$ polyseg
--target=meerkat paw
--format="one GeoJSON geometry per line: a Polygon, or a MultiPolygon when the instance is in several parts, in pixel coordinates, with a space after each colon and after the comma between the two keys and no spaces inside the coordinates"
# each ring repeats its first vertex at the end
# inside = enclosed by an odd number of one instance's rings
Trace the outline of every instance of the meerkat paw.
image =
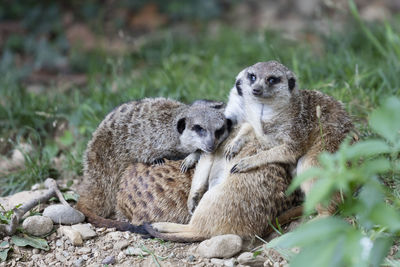
{"type": "Polygon", "coordinates": [[[189,196],[187,203],[188,210],[191,215],[193,215],[194,211],[198,205],[199,201],[199,196],[200,196],[198,192],[197,192],[192,195],[194,196],[189,196]]]}
{"type": "Polygon", "coordinates": [[[234,173],[242,173],[250,170],[256,168],[253,165],[252,161],[246,159],[242,159],[236,164],[232,167],[231,171],[232,175],[234,173]]]}
{"type": "Polygon", "coordinates": [[[225,157],[227,160],[231,160],[233,158],[239,153],[243,146],[244,142],[243,143],[241,139],[237,140],[234,140],[227,145],[224,152],[225,157]]]}
{"type": "Polygon", "coordinates": [[[183,173],[187,172],[190,168],[193,168],[198,161],[200,157],[200,153],[196,152],[188,155],[182,162],[180,167],[180,171],[183,173]]]}
{"type": "Polygon", "coordinates": [[[157,159],[152,162],[152,166],[153,165],[159,166],[165,164],[165,160],[162,158],[158,158],[160,159],[157,159]]]}
{"type": "Polygon", "coordinates": [[[153,223],[152,222],[151,227],[154,229],[159,232],[164,233],[162,232],[167,232],[167,229],[165,229],[166,223],[164,222],[156,222],[158,223],[153,223]]]}

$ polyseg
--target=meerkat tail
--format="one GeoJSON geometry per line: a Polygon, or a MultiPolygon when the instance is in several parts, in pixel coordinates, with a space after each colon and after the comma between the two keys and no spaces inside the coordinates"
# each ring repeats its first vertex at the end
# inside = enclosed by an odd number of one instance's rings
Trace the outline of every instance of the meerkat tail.
{"type": "Polygon", "coordinates": [[[162,233],[153,228],[151,224],[150,223],[146,223],[143,225],[148,234],[155,238],[159,238],[168,241],[184,243],[200,242],[209,238],[210,237],[203,236],[199,233],[194,231],[183,230],[178,232],[170,233],[162,233]]]}
{"type": "MultiPolygon", "coordinates": [[[[278,216],[277,221],[272,222],[272,225],[276,228],[278,222],[280,225],[284,225],[289,223],[297,219],[302,216],[303,210],[303,206],[296,206],[286,211],[280,215],[278,216]]],[[[273,227],[269,226],[267,230],[266,235],[268,235],[272,233],[274,231],[273,227]]]]}
{"type": "Polygon", "coordinates": [[[143,225],[138,225],[140,226],[133,225],[128,222],[124,222],[115,220],[107,219],[97,215],[84,206],[82,204],[79,208],[79,209],[86,217],[88,222],[92,224],[97,227],[101,227],[114,228],[119,231],[129,231],[133,233],[136,233],[144,235],[148,235],[148,233],[144,227],[143,225]]]}

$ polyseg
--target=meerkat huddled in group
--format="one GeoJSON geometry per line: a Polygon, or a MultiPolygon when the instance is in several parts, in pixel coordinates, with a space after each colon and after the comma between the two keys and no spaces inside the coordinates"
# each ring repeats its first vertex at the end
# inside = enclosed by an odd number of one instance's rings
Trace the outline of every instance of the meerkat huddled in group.
{"type": "Polygon", "coordinates": [[[182,162],[184,170],[198,158],[199,151],[210,153],[227,137],[231,123],[224,116],[221,110],[222,104],[219,102],[199,100],[190,105],[183,104],[177,101],[163,98],[150,98],[123,104],[108,114],[95,131],[91,140],[88,144],[84,160],[84,189],[76,207],[87,216],[89,221],[101,221],[102,217],[107,217],[116,209],[116,196],[119,189],[121,176],[130,164],[135,163],[160,164],[166,159],[176,159],[190,157],[182,162]]]}
{"type": "MultiPolygon", "coordinates": [[[[242,127],[240,132],[229,146],[226,152],[227,157],[231,158],[240,151],[242,146],[248,141],[247,132],[254,130],[261,143],[271,148],[254,155],[243,158],[232,168],[231,173],[244,173],[248,171],[270,163],[286,163],[296,166],[296,174],[301,173],[311,167],[318,165],[318,156],[322,151],[335,152],[352,129],[353,125],[349,116],[341,103],[333,98],[318,91],[306,90],[298,90],[296,78],[293,72],[283,65],[275,61],[269,61],[255,64],[241,71],[237,77],[236,83],[226,109],[226,116],[234,121],[236,117],[244,118],[246,122],[242,127]],[[236,108],[237,104],[243,106],[243,110],[236,108]]],[[[331,214],[334,210],[334,205],[327,208],[317,207],[319,215],[331,214]]],[[[301,187],[304,193],[308,194],[315,179],[304,182],[301,187]]]]}
{"type": "Polygon", "coordinates": [[[176,242],[192,242],[201,241],[216,235],[227,234],[236,234],[245,239],[253,239],[256,235],[265,236],[273,229],[268,225],[277,218],[280,224],[284,224],[300,216],[302,209],[299,205],[301,198],[299,191],[287,197],[285,193],[292,180],[289,168],[284,164],[269,164],[254,170],[243,173],[231,174],[230,170],[234,164],[243,158],[254,155],[265,149],[264,145],[258,141],[254,133],[250,132],[248,136],[249,140],[235,157],[230,160],[226,159],[224,153],[230,141],[236,136],[238,129],[234,129],[228,139],[222,143],[215,153],[202,156],[196,166],[188,201],[188,208],[193,214],[188,224],[183,224],[167,222],[158,222],[145,225],[146,229],[152,236],[176,242]]]}

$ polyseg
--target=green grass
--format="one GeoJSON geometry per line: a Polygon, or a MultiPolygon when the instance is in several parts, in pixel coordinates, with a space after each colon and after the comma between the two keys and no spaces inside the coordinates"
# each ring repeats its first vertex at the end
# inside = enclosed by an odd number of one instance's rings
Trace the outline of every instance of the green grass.
{"type": "MultiPolygon", "coordinates": [[[[81,158],[86,144],[95,128],[107,113],[122,102],[145,97],[165,96],[188,102],[201,98],[225,100],[237,74],[243,68],[256,62],[274,59],[279,60],[293,70],[298,76],[300,87],[320,90],[343,101],[354,120],[362,136],[368,136],[370,132],[366,123],[367,114],[387,95],[400,95],[400,17],[382,24],[367,25],[356,19],[346,27],[344,32],[316,36],[320,41],[319,46],[303,41],[294,41],[285,39],[276,32],[252,33],[244,33],[228,27],[222,28],[219,35],[211,35],[205,31],[191,37],[175,35],[167,32],[156,41],[149,43],[136,52],[127,53],[123,55],[110,55],[101,50],[85,52],[73,47],[68,54],[68,59],[74,70],[85,73],[88,77],[88,84],[82,87],[73,87],[66,91],[54,86],[46,87],[43,93],[29,92],[23,80],[31,71],[30,67],[17,68],[12,62],[15,55],[12,45],[3,50],[0,60],[0,137],[0,151],[4,154],[9,153],[17,142],[31,142],[35,152],[33,164],[28,164],[25,171],[9,174],[2,174],[0,178],[0,193],[7,194],[29,187],[33,183],[44,179],[53,171],[52,159],[56,156],[65,155],[65,160],[58,172],[74,176],[81,174],[81,158]],[[59,133],[57,125],[67,122],[66,132],[59,133]]],[[[393,189],[400,193],[400,183],[397,177],[393,183],[393,189]]]]}

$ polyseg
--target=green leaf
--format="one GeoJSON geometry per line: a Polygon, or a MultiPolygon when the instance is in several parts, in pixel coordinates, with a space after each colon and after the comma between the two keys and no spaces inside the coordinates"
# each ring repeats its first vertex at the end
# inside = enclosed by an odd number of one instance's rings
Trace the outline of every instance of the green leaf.
{"type": "Polygon", "coordinates": [[[315,167],[307,170],[296,176],[293,180],[286,193],[289,194],[293,193],[302,183],[313,178],[321,176],[322,170],[323,169],[315,167]]]}
{"type": "Polygon", "coordinates": [[[392,207],[384,203],[378,203],[373,209],[370,216],[371,220],[375,222],[375,223],[388,228],[391,232],[395,232],[400,231],[400,213],[397,211],[392,207]]]}
{"type": "Polygon", "coordinates": [[[304,212],[305,214],[309,214],[314,211],[315,207],[319,203],[325,202],[330,199],[331,195],[335,188],[334,187],[335,182],[333,179],[325,178],[321,178],[315,182],[310,192],[307,196],[304,205],[304,212]]]}
{"type": "Polygon", "coordinates": [[[302,246],[314,243],[323,240],[328,240],[333,237],[340,233],[348,231],[352,227],[340,219],[333,217],[328,218],[322,218],[311,221],[305,224],[300,226],[295,230],[279,237],[274,239],[267,244],[267,247],[291,248],[295,246],[302,246]]]}
{"type": "Polygon", "coordinates": [[[395,97],[389,97],[384,103],[381,108],[374,110],[370,116],[369,123],[372,129],[377,133],[385,138],[393,144],[395,144],[397,139],[399,138],[400,132],[400,100],[395,97]]]}
{"type": "Polygon", "coordinates": [[[345,153],[348,159],[357,159],[361,157],[365,157],[370,156],[379,155],[383,153],[387,153],[391,152],[391,149],[389,145],[385,142],[381,140],[375,140],[371,139],[373,140],[367,140],[359,142],[353,145],[346,148],[345,153]]]}
{"type": "Polygon", "coordinates": [[[17,236],[12,236],[12,241],[15,245],[23,247],[27,246],[31,246],[35,248],[42,249],[46,251],[49,250],[49,246],[46,240],[45,240],[41,238],[24,235],[23,237],[17,236]]]}
{"type": "Polygon", "coordinates": [[[370,176],[387,172],[387,171],[391,170],[391,165],[388,159],[384,158],[380,158],[376,159],[364,162],[363,163],[359,168],[364,175],[365,176],[370,176]]]}
{"type": "Polygon", "coordinates": [[[336,266],[340,266],[340,262],[337,260],[343,258],[339,255],[337,255],[338,247],[340,239],[336,237],[336,238],[327,242],[324,240],[309,246],[303,248],[298,255],[295,256],[290,263],[290,267],[302,267],[306,266],[311,267],[318,267],[325,266],[323,267],[336,266]]]}
{"type": "Polygon", "coordinates": [[[76,202],[78,201],[79,197],[79,195],[73,192],[68,192],[70,193],[63,193],[64,199],[67,200],[65,201],[72,200],[76,202]]]}
{"type": "Polygon", "coordinates": [[[8,254],[8,253],[10,249],[11,248],[6,248],[8,249],[0,250],[0,261],[6,261],[8,254]]]}
{"type": "Polygon", "coordinates": [[[384,239],[383,237],[375,240],[370,254],[369,255],[369,259],[368,261],[371,267],[379,267],[382,262],[388,253],[393,241],[392,239],[385,237],[384,239]]]}

